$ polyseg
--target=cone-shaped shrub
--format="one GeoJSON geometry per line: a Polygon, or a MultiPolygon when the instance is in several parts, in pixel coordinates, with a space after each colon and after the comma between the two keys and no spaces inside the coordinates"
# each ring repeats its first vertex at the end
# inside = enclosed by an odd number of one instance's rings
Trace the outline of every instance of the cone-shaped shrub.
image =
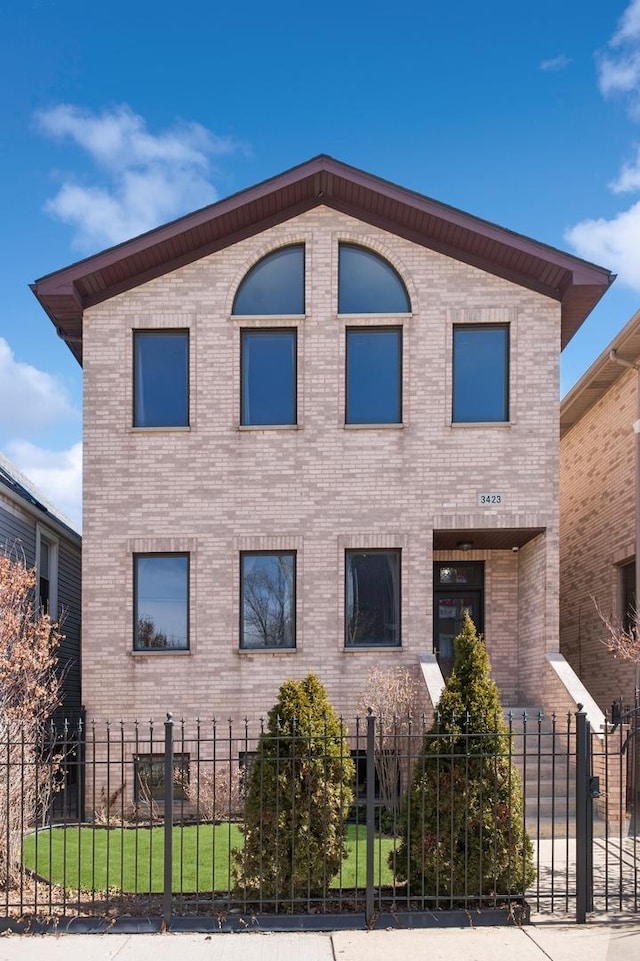
{"type": "Polygon", "coordinates": [[[324,688],[314,675],[300,681],[286,681],[280,689],[278,701],[269,713],[267,729],[261,736],[249,779],[243,830],[245,841],[244,849],[234,852],[236,889],[246,895],[275,900],[326,895],[330,880],[337,874],[346,855],[344,840],[344,823],[353,799],[354,767],[343,727],[329,702],[324,688]]]}
{"type": "Polygon", "coordinates": [[[402,814],[399,846],[389,859],[397,878],[408,882],[409,895],[446,900],[450,903],[463,899],[523,892],[534,880],[532,845],[524,829],[521,780],[510,758],[510,734],[504,718],[497,686],[490,676],[490,664],[484,643],[467,613],[461,634],[455,639],[455,665],[439,701],[432,728],[425,737],[402,814]]]}

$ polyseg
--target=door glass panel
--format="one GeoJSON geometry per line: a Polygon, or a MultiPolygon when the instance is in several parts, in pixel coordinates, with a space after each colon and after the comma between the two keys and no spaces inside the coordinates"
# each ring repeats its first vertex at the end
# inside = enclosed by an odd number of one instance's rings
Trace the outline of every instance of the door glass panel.
{"type": "Polygon", "coordinates": [[[453,668],[455,657],[454,641],[463,628],[464,615],[468,612],[480,633],[482,631],[483,609],[483,564],[479,562],[468,562],[464,563],[438,563],[434,565],[434,651],[443,674],[445,678],[449,676],[453,668]]]}

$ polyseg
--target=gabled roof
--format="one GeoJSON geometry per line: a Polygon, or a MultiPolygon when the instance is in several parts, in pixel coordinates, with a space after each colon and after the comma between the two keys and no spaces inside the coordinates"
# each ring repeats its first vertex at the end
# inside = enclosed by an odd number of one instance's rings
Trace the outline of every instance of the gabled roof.
{"type": "Polygon", "coordinates": [[[0,451],[0,490],[10,497],[15,502],[19,502],[35,519],[43,521],[67,536],[75,542],[80,543],[81,536],[73,521],[52,504],[44,494],[4,455],[0,451]]]}
{"type": "Polygon", "coordinates": [[[320,155],[275,177],[42,278],[32,285],[32,290],[80,363],[82,359],[82,310],[318,206],[325,205],[552,298],[562,304],[562,344],[563,348],[616,277],[605,269],[325,156],[320,155]]]}
{"type": "Polygon", "coordinates": [[[563,399],[560,410],[560,428],[562,438],[605,394],[628,369],[628,365],[637,365],[640,361],[640,311],[638,311],[605,349],[563,399]],[[617,358],[624,363],[618,363],[610,359],[610,351],[615,351],[617,358]]]}

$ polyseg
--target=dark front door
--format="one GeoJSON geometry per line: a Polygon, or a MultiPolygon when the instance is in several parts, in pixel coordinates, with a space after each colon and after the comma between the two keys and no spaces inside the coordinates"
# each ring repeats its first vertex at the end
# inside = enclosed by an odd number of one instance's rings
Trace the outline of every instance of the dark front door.
{"type": "Polygon", "coordinates": [[[434,567],[434,648],[443,676],[448,677],[453,667],[454,659],[454,639],[461,631],[465,613],[469,612],[479,632],[483,629],[483,592],[484,566],[483,562],[435,562],[434,567]]]}

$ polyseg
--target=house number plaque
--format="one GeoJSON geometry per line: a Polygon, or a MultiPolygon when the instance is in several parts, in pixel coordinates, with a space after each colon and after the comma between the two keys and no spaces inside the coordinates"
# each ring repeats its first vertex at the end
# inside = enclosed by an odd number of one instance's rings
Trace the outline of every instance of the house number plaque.
{"type": "Polygon", "coordinates": [[[478,494],[478,506],[499,506],[504,504],[505,500],[504,495],[498,492],[482,492],[478,494]]]}

